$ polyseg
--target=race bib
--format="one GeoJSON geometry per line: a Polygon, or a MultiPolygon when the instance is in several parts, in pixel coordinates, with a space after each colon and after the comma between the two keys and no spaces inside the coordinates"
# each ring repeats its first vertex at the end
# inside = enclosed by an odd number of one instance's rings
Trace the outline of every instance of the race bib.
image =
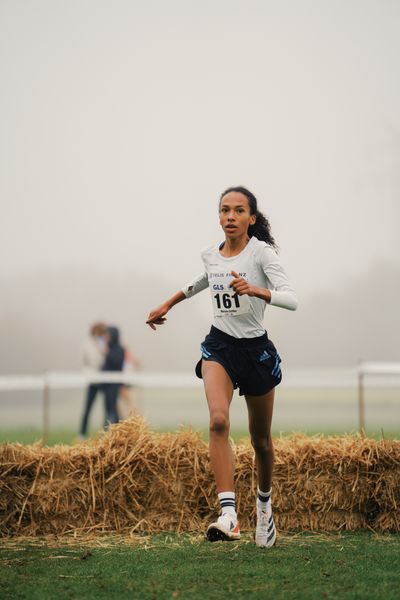
{"type": "Polygon", "coordinates": [[[213,283],[210,287],[214,312],[214,316],[218,317],[225,316],[238,316],[249,312],[250,307],[249,296],[245,295],[240,296],[233,288],[228,285],[213,283]]]}

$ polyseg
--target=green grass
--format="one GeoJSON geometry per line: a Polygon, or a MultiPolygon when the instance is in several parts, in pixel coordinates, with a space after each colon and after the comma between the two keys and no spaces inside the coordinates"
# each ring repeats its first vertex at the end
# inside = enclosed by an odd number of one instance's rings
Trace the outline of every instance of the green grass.
{"type": "MultiPolygon", "coordinates": [[[[5,442],[18,442],[24,444],[31,444],[42,439],[42,430],[33,428],[11,428],[7,429],[0,429],[0,443],[5,442]]],[[[47,444],[51,446],[62,443],[65,444],[71,444],[78,439],[77,432],[70,429],[55,429],[50,431],[47,444]]]]}
{"type": "Polygon", "coordinates": [[[202,536],[176,535],[167,534],[124,540],[120,538],[97,538],[85,543],[80,542],[39,540],[35,543],[24,541],[5,542],[0,549],[0,587],[2,599],[86,599],[178,599],[202,600],[218,598],[239,599],[351,599],[398,600],[400,585],[400,535],[377,536],[362,531],[362,533],[281,535],[275,548],[262,550],[255,547],[250,533],[246,533],[240,542],[211,544],[202,540],[202,536]]]}
{"type": "MultiPolygon", "coordinates": [[[[18,442],[24,444],[31,444],[42,439],[42,432],[40,429],[20,428],[14,428],[12,429],[0,429],[0,443],[7,442],[18,442]]],[[[46,444],[52,446],[59,444],[74,444],[77,440],[77,432],[70,429],[51,429],[46,444]]],[[[249,437],[248,431],[244,429],[242,430],[235,430],[231,432],[231,436],[235,442],[249,437]]],[[[346,433],[352,433],[356,435],[357,431],[323,430],[324,435],[338,435],[346,433]]],[[[367,430],[367,436],[378,440],[382,438],[382,431],[367,430]]],[[[385,431],[383,436],[387,439],[399,439],[400,435],[398,431],[389,432],[385,431]]],[[[281,435],[288,436],[293,433],[290,431],[273,431],[273,437],[281,435]]],[[[309,435],[314,435],[322,432],[320,431],[312,430],[302,431],[309,435]]],[[[92,430],[89,437],[94,438],[100,433],[92,430]]],[[[202,431],[203,439],[208,440],[208,431],[202,431]]]]}

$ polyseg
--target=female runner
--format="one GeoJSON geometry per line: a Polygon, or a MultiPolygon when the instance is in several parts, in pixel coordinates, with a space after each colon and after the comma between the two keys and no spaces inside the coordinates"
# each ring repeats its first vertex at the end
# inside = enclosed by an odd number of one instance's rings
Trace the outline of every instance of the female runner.
{"type": "Polygon", "coordinates": [[[225,242],[207,248],[201,253],[204,264],[204,272],[171,298],[150,313],[147,322],[152,329],[166,321],[166,314],[176,304],[207,288],[210,289],[215,318],[210,331],[201,345],[202,357],[196,366],[196,375],[203,379],[210,415],[209,453],[222,513],[207,529],[206,536],[209,541],[240,539],[240,529],[235,507],[234,478],[234,459],[229,440],[229,411],[234,389],[239,388],[239,394],[245,396],[248,411],[251,442],[255,452],[258,482],[256,503],[257,507],[256,544],[267,549],[275,544],[276,536],[271,504],[271,487],[274,456],[271,429],[275,386],[281,382],[280,356],[262,325],[266,303],[295,311],[297,307],[297,299],[279,260],[268,220],[258,210],[256,197],[244,187],[231,187],[222,194],[219,203],[219,220],[225,235],[225,242]]]}

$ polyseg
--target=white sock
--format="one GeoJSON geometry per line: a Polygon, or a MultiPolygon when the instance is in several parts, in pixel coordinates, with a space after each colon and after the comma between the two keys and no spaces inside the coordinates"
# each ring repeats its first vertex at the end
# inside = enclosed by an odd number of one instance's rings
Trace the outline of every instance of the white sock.
{"type": "Polygon", "coordinates": [[[218,497],[220,502],[221,510],[222,514],[227,513],[231,515],[236,518],[235,497],[235,493],[232,491],[222,492],[218,493],[218,497]]]}
{"type": "Polygon", "coordinates": [[[271,495],[272,487],[268,492],[264,492],[257,488],[257,509],[260,511],[267,511],[270,507],[271,499],[271,495]]]}

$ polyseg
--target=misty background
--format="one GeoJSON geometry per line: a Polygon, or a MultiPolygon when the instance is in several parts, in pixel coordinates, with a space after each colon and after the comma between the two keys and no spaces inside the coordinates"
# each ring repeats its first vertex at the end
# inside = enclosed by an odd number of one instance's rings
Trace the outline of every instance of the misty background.
{"type": "Polygon", "coordinates": [[[256,193],[260,209],[269,217],[285,268],[301,302],[295,313],[268,306],[264,323],[288,367],[354,366],[359,360],[400,361],[398,338],[400,281],[400,68],[400,3],[391,0],[315,1],[222,0],[197,2],[193,0],[105,1],[86,0],[68,2],[41,0],[31,2],[1,0],[0,7],[0,256],[0,368],[2,373],[37,373],[47,369],[63,370],[79,368],[79,347],[92,322],[100,319],[121,327],[124,343],[138,355],[145,369],[190,371],[198,357],[199,345],[211,323],[211,306],[208,291],[172,309],[166,325],[153,332],[144,323],[149,312],[201,271],[200,249],[221,239],[217,211],[219,194],[228,186],[243,184],[256,193]]]}

